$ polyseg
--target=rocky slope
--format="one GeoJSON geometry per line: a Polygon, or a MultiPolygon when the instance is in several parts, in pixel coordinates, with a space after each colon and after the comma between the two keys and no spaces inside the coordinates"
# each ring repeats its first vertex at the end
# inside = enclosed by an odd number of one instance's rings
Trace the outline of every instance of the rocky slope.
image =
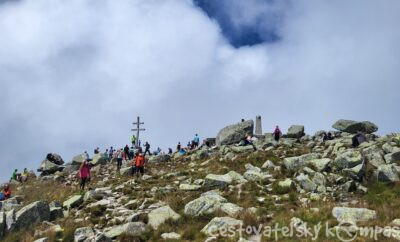
{"type": "MultiPolygon", "coordinates": [[[[286,236],[281,232],[276,234],[260,233],[255,230],[239,233],[235,231],[226,236],[227,229],[252,226],[291,226],[297,231],[303,228],[321,225],[323,232],[318,233],[318,240],[340,241],[340,236],[324,233],[328,226],[360,236],[359,231],[366,226],[400,226],[400,212],[399,208],[400,134],[391,134],[380,137],[370,133],[377,132],[377,127],[373,123],[340,120],[332,126],[340,131],[332,131],[335,139],[322,141],[322,130],[313,135],[304,135],[304,127],[298,125],[291,127],[286,135],[277,144],[269,133],[254,139],[254,146],[238,146],[242,137],[253,130],[253,121],[248,121],[226,127],[219,132],[216,138],[216,146],[199,148],[182,155],[161,155],[150,158],[146,166],[146,175],[139,179],[130,176],[128,162],[124,162],[123,168],[117,172],[115,163],[109,163],[100,155],[94,156],[92,169],[93,177],[86,192],[79,192],[77,170],[80,163],[85,159],[85,155],[76,155],[68,165],[56,154],[47,157],[40,166],[41,176],[25,183],[12,185],[14,197],[0,203],[0,237],[5,241],[163,241],[262,241],[275,240],[290,241],[296,240],[296,235],[286,236]],[[352,138],[357,131],[364,131],[368,140],[356,148],[351,148],[352,138]]],[[[379,240],[396,240],[400,238],[397,228],[389,227],[377,235],[379,240]]],[[[300,238],[305,241],[313,241],[311,236],[300,238]]],[[[371,238],[357,237],[360,242],[371,238]]]]}

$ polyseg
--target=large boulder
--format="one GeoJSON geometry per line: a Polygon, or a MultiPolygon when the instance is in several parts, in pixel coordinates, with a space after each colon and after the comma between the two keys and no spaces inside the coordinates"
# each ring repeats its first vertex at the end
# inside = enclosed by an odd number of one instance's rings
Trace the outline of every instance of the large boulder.
{"type": "Polygon", "coordinates": [[[378,178],[377,176],[378,181],[383,182],[396,182],[400,181],[398,172],[393,164],[385,164],[379,166],[377,172],[378,178]]]}
{"type": "Polygon", "coordinates": [[[352,168],[363,163],[363,158],[360,152],[358,151],[353,150],[349,150],[347,151],[337,155],[336,159],[334,161],[335,166],[340,170],[343,169],[348,168],[352,168]]]}
{"type": "Polygon", "coordinates": [[[300,138],[304,136],[305,135],[304,130],[304,126],[302,125],[293,125],[288,129],[287,136],[289,138],[300,138]]]}
{"type": "Polygon", "coordinates": [[[339,207],[334,207],[332,211],[332,215],[340,222],[350,222],[355,223],[359,221],[363,222],[371,220],[376,219],[377,215],[375,211],[373,210],[368,209],[364,208],[359,208],[339,207]]]}
{"type": "Polygon", "coordinates": [[[245,137],[247,133],[253,134],[254,127],[254,123],[253,120],[248,120],[243,122],[232,125],[230,125],[220,130],[216,138],[216,143],[218,146],[225,145],[229,145],[238,143],[245,137]]]}
{"type": "Polygon", "coordinates": [[[4,235],[6,223],[6,218],[5,214],[6,216],[5,212],[0,212],[0,240],[4,235]]]}
{"type": "Polygon", "coordinates": [[[108,163],[108,160],[106,158],[104,153],[97,153],[99,154],[95,154],[92,159],[91,164],[94,165],[103,165],[108,163]]]}
{"type": "Polygon", "coordinates": [[[42,222],[50,220],[50,209],[48,203],[44,201],[37,201],[26,206],[21,209],[16,213],[15,217],[16,223],[15,221],[16,226],[18,229],[22,229],[27,228],[42,222]]]}
{"type": "Polygon", "coordinates": [[[309,179],[308,175],[301,173],[300,175],[295,178],[300,184],[300,185],[304,190],[308,192],[312,192],[316,190],[317,186],[314,182],[309,179]]]}
{"type": "Polygon", "coordinates": [[[121,235],[122,234],[132,235],[133,236],[138,235],[142,233],[146,230],[146,225],[142,222],[131,222],[124,224],[115,226],[111,228],[106,232],[105,231],[105,236],[112,239],[117,237],[121,235]]]}
{"type": "Polygon", "coordinates": [[[91,227],[83,227],[76,229],[74,233],[74,242],[78,242],[91,241],[90,239],[94,237],[95,236],[95,232],[94,231],[91,227]]]}
{"type": "Polygon", "coordinates": [[[299,156],[293,157],[289,157],[284,159],[283,163],[286,169],[290,171],[296,171],[304,166],[308,164],[308,162],[312,160],[318,159],[322,156],[320,154],[316,153],[308,153],[310,154],[306,154],[299,156]]]}
{"type": "Polygon", "coordinates": [[[367,133],[373,133],[377,131],[378,127],[373,123],[368,121],[364,121],[360,122],[349,120],[340,119],[334,123],[332,127],[340,131],[354,134],[360,131],[360,132],[367,133]]]}
{"type": "Polygon", "coordinates": [[[64,163],[64,162],[61,156],[55,153],[49,153],[48,155],[47,153],[46,159],[53,163],[57,165],[63,165],[64,163]]]}
{"type": "Polygon", "coordinates": [[[227,200],[223,197],[217,194],[207,194],[207,193],[202,195],[198,198],[190,202],[185,205],[184,212],[186,215],[197,216],[204,214],[211,213],[220,208],[222,204],[227,202],[227,200]]]}
{"type": "Polygon", "coordinates": [[[81,195],[75,195],[73,196],[72,196],[65,201],[64,200],[63,207],[66,209],[74,208],[77,207],[83,203],[83,196],[81,195]]]}
{"type": "Polygon", "coordinates": [[[225,231],[231,231],[231,228],[239,227],[242,223],[243,225],[243,221],[228,217],[214,217],[201,231],[201,232],[207,235],[212,236],[223,228],[227,230],[225,231]]]}
{"type": "Polygon", "coordinates": [[[75,158],[74,156],[71,162],[72,165],[81,165],[85,160],[86,162],[86,155],[84,154],[78,154],[80,155],[76,155],[75,158]]]}
{"type": "Polygon", "coordinates": [[[43,160],[40,166],[37,170],[39,173],[40,171],[42,176],[46,175],[53,174],[58,171],[61,171],[65,168],[62,166],[60,166],[46,159],[44,160],[43,160]]]}
{"type": "Polygon", "coordinates": [[[151,211],[148,215],[148,224],[154,229],[156,229],[167,220],[170,219],[174,220],[178,220],[181,216],[174,211],[168,206],[164,206],[151,211]]]}
{"type": "Polygon", "coordinates": [[[205,178],[204,186],[206,187],[213,188],[220,188],[225,187],[232,183],[232,178],[228,174],[222,175],[212,174],[208,174],[205,178]]]}
{"type": "Polygon", "coordinates": [[[148,160],[149,163],[163,163],[167,162],[171,160],[171,156],[167,154],[161,154],[154,156],[150,156],[150,158],[148,160]]]}

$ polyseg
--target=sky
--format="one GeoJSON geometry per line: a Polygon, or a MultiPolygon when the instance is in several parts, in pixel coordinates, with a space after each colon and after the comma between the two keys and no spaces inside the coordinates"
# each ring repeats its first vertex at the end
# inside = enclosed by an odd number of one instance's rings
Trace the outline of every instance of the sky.
{"type": "Polygon", "coordinates": [[[318,130],[329,130],[337,119],[369,120],[379,125],[379,135],[400,131],[399,93],[400,87],[400,14],[400,1],[348,0],[327,1],[307,0],[134,0],[0,0],[0,181],[8,180],[14,168],[36,170],[48,152],[59,153],[67,163],[77,154],[87,150],[91,153],[96,146],[103,150],[111,146],[121,147],[130,142],[132,123],[139,115],[145,123],[141,139],[150,142],[153,149],[159,146],[163,149],[174,148],[178,142],[187,143],[197,132],[202,138],[215,137],[220,129],[241,119],[254,119],[256,115],[262,115],[264,132],[271,132],[277,123],[284,131],[292,124],[304,124],[306,133],[312,134],[318,130]]]}

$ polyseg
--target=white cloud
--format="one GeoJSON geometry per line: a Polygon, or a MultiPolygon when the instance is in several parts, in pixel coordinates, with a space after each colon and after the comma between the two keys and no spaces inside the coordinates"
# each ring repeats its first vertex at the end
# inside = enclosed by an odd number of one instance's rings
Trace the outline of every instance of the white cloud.
{"type": "MultiPolygon", "coordinates": [[[[380,3],[373,1],[336,1],[332,2],[304,1],[292,2],[279,29],[282,38],[280,42],[236,49],[229,45],[222,35],[218,24],[192,5],[190,1],[168,0],[164,1],[148,0],[128,1],[94,0],[24,0],[0,5],[0,109],[2,124],[0,128],[0,177],[5,180],[14,166],[36,168],[47,152],[60,152],[67,162],[75,154],[95,147],[120,146],[128,142],[131,123],[138,115],[143,116],[147,130],[144,137],[155,146],[173,147],[177,141],[186,142],[197,132],[203,137],[212,136],[223,126],[244,117],[253,118],[257,113],[264,117],[264,128],[268,131],[277,123],[284,127],[294,123],[304,123],[309,132],[328,127],[336,118],[370,119],[378,124],[384,132],[398,131],[399,115],[397,109],[400,72],[399,42],[400,31],[397,27],[399,3],[395,1],[380,3]]],[[[243,5],[258,11],[243,13],[235,12],[245,24],[257,24],[261,29],[264,23],[256,4],[261,1],[241,1],[243,5]]]]}

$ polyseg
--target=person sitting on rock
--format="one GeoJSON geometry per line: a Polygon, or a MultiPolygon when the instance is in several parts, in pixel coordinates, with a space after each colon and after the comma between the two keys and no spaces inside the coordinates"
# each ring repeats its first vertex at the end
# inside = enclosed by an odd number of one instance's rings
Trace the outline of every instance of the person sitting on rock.
{"type": "Polygon", "coordinates": [[[142,153],[137,152],[135,162],[135,164],[137,176],[139,179],[139,171],[143,177],[144,174],[144,171],[145,157],[142,153]]]}
{"type": "Polygon", "coordinates": [[[251,134],[248,133],[243,140],[243,142],[244,146],[249,145],[253,146],[253,149],[256,150],[256,148],[254,144],[253,143],[253,139],[251,135],[251,134]]]}
{"type": "Polygon", "coordinates": [[[21,175],[22,174],[18,173],[18,169],[15,169],[10,180],[14,180],[20,182],[21,182],[21,175]]]}
{"type": "Polygon", "coordinates": [[[2,199],[5,200],[6,200],[10,198],[11,196],[11,191],[8,183],[4,188],[2,193],[4,198],[2,199]]]}
{"type": "Polygon", "coordinates": [[[179,141],[178,144],[176,148],[176,149],[178,153],[181,149],[181,144],[179,141]]]}
{"type": "Polygon", "coordinates": [[[29,172],[28,172],[27,168],[24,168],[21,178],[21,179],[22,182],[26,182],[29,176],[29,172]]]}
{"type": "Polygon", "coordinates": [[[80,167],[79,172],[80,180],[81,178],[80,189],[83,191],[85,188],[86,183],[90,181],[91,174],[90,173],[90,166],[88,158],[86,161],[84,161],[80,167]]]}
{"type": "Polygon", "coordinates": [[[282,135],[282,134],[281,130],[280,130],[278,125],[277,125],[273,133],[273,136],[276,142],[279,142],[279,140],[282,135]]]}

